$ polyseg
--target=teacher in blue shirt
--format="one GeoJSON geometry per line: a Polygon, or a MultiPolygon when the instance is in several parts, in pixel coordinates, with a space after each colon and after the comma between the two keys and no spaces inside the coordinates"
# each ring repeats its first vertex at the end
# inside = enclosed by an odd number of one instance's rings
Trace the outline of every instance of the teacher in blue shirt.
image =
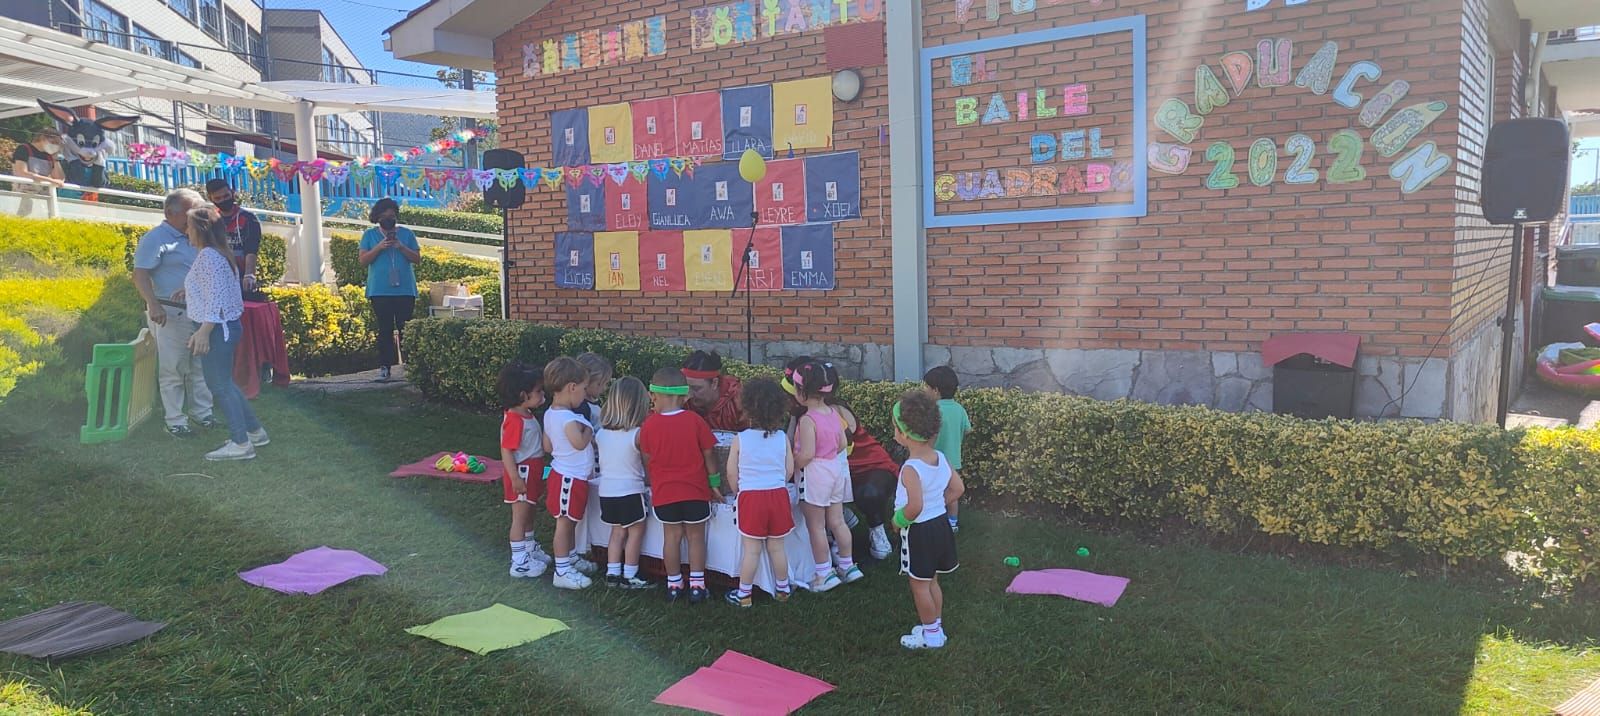
{"type": "Polygon", "coordinates": [[[377,225],[366,230],[359,244],[359,262],[367,268],[366,294],[372,305],[377,325],[377,345],[380,368],[378,381],[390,380],[392,366],[398,363],[398,339],[403,338],[403,325],[412,318],[417,294],[417,286],[413,266],[421,260],[419,244],[413,232],[409,228],[397,226],[399,206],[393,199],[387,197],[375,202],[369,214],[369,220],[377,225]]]}

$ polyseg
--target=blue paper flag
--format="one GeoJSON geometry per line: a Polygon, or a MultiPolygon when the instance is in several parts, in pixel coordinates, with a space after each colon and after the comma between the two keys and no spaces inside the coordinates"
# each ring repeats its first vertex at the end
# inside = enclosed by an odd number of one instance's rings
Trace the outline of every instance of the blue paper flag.
{"type": "Polygon", "coordinates": [[[694,228],[695,213],[691,209],[695,202],[690,187],[695,181],[687,175],[675,175],[668,173],[664,178],[650,177],[647,189],[650,217],[649,221],[651,229],[664,230],[681,230],[694,228]]]}
{"type": "Polygon", "coordinates": [[[589,164],[591,160],[589,144],[588,115],[587,108],[551,112],[551,119],[553,150],[553,162],[556,166],[569,167],[589,164]]]}
{"type": "Polygon", "coordinates": [[[753,187],[740,176],[737,164],[732,162],[721,162],[712,164],[704,164],[696,170],[693,180],[686,182],[690,203],[688,208],[692,229],[731,228],[742,228],[751,226],[751,217],[754,210],[753,187]]]}
{"type": "Polygon", "coordinates": [[[573,231],[606,231],[605,191],[604,186],[585,181],[575,188],[571,187],[566,188],[567,204],[568,228],[573,231]]]}
{"type": "Polygon", "coordinates": [[[586,232],[558,232],[556,236],[555,265],[555,283],[558,288],[569,288],[590,290],[594,289],[594,247],[593,234],[586,232]]]}
{"type": "Polygon", "coordinates": [[[746,149],[753,148],[769,159],[773,158],[773,117],[772,90],[770,85],[758,85],[722,90],[722,112],[724,139],[724,159],[737,160],[746,149]]]}
{"type": "Polygon", "coordinates": [[[790,290],[831,290],[835,288],[834,241],[833,225],[828,223],[787,226],[781,228],[781,237],[783,260],[783,288],[790,290]]]}
{"type": "Polygon", "coordinates": [[[842,152],[805,158],[807,220],[811,222],[830,222],[861,218],[860,199],[861,195],[860,161],[858,152],[842,152]]]}

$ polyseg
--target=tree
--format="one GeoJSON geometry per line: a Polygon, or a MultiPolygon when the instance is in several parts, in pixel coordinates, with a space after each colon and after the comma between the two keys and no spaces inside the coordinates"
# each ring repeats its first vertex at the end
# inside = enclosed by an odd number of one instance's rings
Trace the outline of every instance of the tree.
{"type": "MultiPolygon", "coordinates": [[[[430,141],[436,141],[446,138],[460,130],[461,126],[461,118],[452,116],[441,116],[439,126],[430,129],[430,141]]],[[[436,77],[443,86],[450,89],[461,89],[463,85],[463,70],[456,68],[436,70],[436,77]]],[[[488,135],[478,141],[477,145],[480,150],[498,147],[497,124],[487,120],[478,120],[477,126],[488,131],[488,135]]],[[[472,77],[475,83],[479,74],[468,69],[472,77]]]]}

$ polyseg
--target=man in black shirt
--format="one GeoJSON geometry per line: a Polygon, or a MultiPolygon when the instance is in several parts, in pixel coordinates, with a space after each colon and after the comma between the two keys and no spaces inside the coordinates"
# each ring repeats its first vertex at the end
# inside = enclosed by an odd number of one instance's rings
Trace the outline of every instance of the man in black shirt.
{"type": "Polygon", "coordinates": [[[241,277],[242,290],[246,293],[256,291],[257,283],[255,274],[262,232],[260,222],[252,213],[240,207],[231,187],[225,179],[215,178],[207,181],[206,190],[209,199],[218,209],[223,218],[231,249],[236,257],[238,271],[241,277]]]}

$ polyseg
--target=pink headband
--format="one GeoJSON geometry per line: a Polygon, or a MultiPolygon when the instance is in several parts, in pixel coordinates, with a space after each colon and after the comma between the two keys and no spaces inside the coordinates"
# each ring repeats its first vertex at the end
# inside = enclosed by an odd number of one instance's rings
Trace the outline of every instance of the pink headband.
{"type": "MultiPolygon", "coordinates": [[[[798,370],[790,372],[786,369],[793,384],[800,387],[804,387],[803,381],[801,375],[798,370]]],[[[816,391],[820,393],[832,393],[834,385],[825,385],[816,391]]]]}

